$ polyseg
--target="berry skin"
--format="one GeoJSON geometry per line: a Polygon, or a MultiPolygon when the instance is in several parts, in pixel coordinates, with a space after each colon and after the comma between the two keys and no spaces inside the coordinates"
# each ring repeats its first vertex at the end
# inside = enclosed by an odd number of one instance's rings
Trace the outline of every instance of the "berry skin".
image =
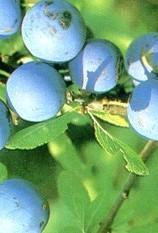
{"type": "Polygon", "coordinates": [[[145,81],[151,78],[157,78],[158,76],[158,33],[154,32],[156,33],[149,33],[145,35],[141,36],[132,42],[127,51],[125,59],[125,66],[127,71],[135,80],[140,81],[145,81]]]}
{"type": "Polygon", "coordinates": [[[0,0],[0,36],[1,39],[5,38],[16,33],[19,29],[21,21],[21,15],[20,4],[19,0],[0,0]]]}
{"type": "Polygon", "coordinates": [[[37,122],[43,121],[55,116],[61,108],[65,102],[65,95],[66,89],[65,84],[59,73],[55,69],[48,65],[44,63],[38,62],[30,62],[23,65],[18,68],[13,72],[8,80],[6,85],[7,89],[8,102],[13,111],[14,111],[23,119],[28,121],[37,122]]]}
{"type": "Polygon", "coordinates": [[[83,20],[80,14],[76,8],[69,3],[63,0],[44,0],[34,5],[34,6],[31,10],[27,12],[22,24],[22,34],[24,42],[29,51],[35,56],[43,60],[51,62],[64,62],[69,60],[75,57],[79,52],[83,46],[85,42],[86,36],[86,28],[83,20]]]}
{"type": "Polygon", "coordinates": [[[104,40],[96,39],[92,39],[94,40],[90,40],[84,48],[69,64],[70,73],[72,78],[72,81],[80,87],[81,89],[86,90],[93,93],[103,93],[108,91],[114,87],[116,86],[118,78],[120,74],[120,70],[121,66],[122,58],[121,54],[118,48],[112,43],[108,41],[104,40]]]}
{"type": "Polygon", "coordinates": [[[10,179],[1,184],[0,185],[0,233],[37,233],[41,233],[48,221],[49,215],[49,209],[47,201],[41,196],[30,182],[20,179],[10,179]]]}
{"type": "Polygon", "coordinates": [[[127,113],[129,121],[132,126],[138,133],[147,138],[154,140],[158,140],[158,104],[157,106],[158,100],[158,80],[150,79],[150,80],[143,82],[136,87],[133,92],[128,108],[127,113]]]}
{"type": "Polygon", "coordinates": [[[3,149],[3,148],[7,142],[11,132],[10,133],[11,129],[11,124],[8,110],[4,103],[1,100],[0,102],[0,150],[3,149]]]}

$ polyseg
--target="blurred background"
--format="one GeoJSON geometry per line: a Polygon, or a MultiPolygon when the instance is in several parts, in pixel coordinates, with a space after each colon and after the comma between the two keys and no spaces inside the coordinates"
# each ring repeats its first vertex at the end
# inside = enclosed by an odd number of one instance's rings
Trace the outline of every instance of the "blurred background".
{"type": "MultiPolygon", "coordinates": [[[[107,155],[98,144],[95,139],[92,124],[88,116],[84,115],[75,119],[73,124],[69,125],[67,132],[46,146],[40,147],[31,151],[9,150],[6,149],[0,152],[0,162],[6,166],[9,178],[14,177],[21,177],[32,181],[49,201],[51,210],[50,219],[44,233],[96,233],[100,222],[106,215],[128,175],[123,159],[117,155],[107,155]],[[87,208],[84,198],[86,191],[90,201],[93,204],[91,208],[87,208]]],[[[131,41],[137,37],[148,32],[154,31],[158,31],[158,0],[95,0],[91,1],[87,0],[70,0],[80,11],[84,18],[88,27],[90,28],[96,38],[108,39],[116,44],[124,54],[131,41]]],[[[158,156],[156,151],[147,163],[151,174],[147,177],[139,177],[133,188],[129,198],[120,210],[110,232],[119,233],[154,233],[158,232],[158,203],[157,199],[158,193],[158,156]]],[[[5,41],[0,41],[0,80],[5,83],[8,74],[23,61],[28,59],[29,55],[22,43],[20,35],[17,35],[5,41]]],[[[130,145],[135,151],[140,152],[147,141],[138,135],[130,128],[123,128],[104,123],[104,127],[113,135],[130,145]]],[[[118,98],[117,93],[121,97],[122,94],[128,98],[133,88],[130,78],[125,75],[120,81],[118,87],[111,92],[112,96],[118,98]]],[[[33,0],[26,0],[22,2],[23,7],[29,7],[37,1],[33,0]]]]}

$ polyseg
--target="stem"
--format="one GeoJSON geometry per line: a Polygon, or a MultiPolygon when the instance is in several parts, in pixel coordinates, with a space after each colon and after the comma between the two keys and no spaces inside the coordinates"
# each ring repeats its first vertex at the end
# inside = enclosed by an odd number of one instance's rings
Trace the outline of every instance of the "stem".
{"type": "Polygon", "coordinates": [[[110,100],[106,98],[105,98],[101,100],[96,100],[91,102],[86,106],[87,110],[87,111],[91,112],[89,111],[99,111],[103,113],[104,112],[108,113],[112,115],[120,116],[124,117],[126,116],[127,108],[127,103],[123,102],[121,102],[118,100],[110,100]]]}
{"type": "MultiPolygon", "coordinates": [[[[138,176],[134,174],[129,174],[129,175],[122,188],[120,194],[119,192],[118,196],[114,202],[111,209],[105,219],[101,225],[99,230],[98,233],[106,233],[110,232],[110,228],[113,223],[118,212],[121,207],[126,199],[128,198],[130,191],[135,181],[138,176]]],[[[157,143],[153,141],[148,141],[145,146],[140,153],[141,158],[146,162],[157,147],[157,143]]]]}

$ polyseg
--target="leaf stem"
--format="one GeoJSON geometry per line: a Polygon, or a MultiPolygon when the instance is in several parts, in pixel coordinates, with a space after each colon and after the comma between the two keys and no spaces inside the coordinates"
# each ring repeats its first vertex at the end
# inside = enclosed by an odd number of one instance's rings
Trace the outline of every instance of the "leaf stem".
{"type": "MultiPolygon", "coordinates": [[[[118,195],[111,208],[111,209],[105,219],[101,225],[99,230],[98,233],[106,233],[110,232],[111,225],[112,225],[119,210],[123,204],[124,202],[128,197],[132,187],[135,181],[138,176],[134,174],[130,173],[122,188],[120,193],[118,195]]],[[[152,153],[154,152],[157,147],[157,143],[153,141],[148,141],[140,153],[141,158],[145,161],[147,161],[152,153]]]]}

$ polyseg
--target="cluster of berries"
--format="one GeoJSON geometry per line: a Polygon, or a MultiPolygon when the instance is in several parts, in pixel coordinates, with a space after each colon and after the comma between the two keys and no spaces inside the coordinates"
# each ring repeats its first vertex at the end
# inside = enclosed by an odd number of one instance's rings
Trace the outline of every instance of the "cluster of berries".
{"type": "MultiPolygon", "coordinates": [[[[15,112],[23,119],[28,121],[37,122],[43,121],[55,117],[66,101],[66,86],[64,81],[58,71],[53,67],[55,63],[61,64],[66,63],[69,69],[71,80],[82,89],[92,93],[104,93],[115,87],[122,70],[122,55],[119,49],[110,41],[98,39],[91,39],[86,41],[86,28],[84,20],[78,10],[68,2],[61,0],[43,0],[34,5],[31,9],[27,11],[23,21],[20,9],[20,2],[11,0],[5,1],[0,0],[0,21],[3,22],[0,29],[0,38],[4,39],[18,31],[21,25],[22,37],[25,45],[32,55],[41,60],[26,63],[17,68],[10,76],[6,85],[8,105],[15,112]],[[6,12],[10,11],[9,18],[6,12]]],[[[125,59],[125,66],[127,71],[133,78],[134,84],[136,85],[127,111],[129,120],[134,129],[142,135],[153,140],[158,140],[157,125],[158,112],[155,104],[158,97],[157,79],[158,73],[158,33],[150,33],[135,40],[128,48],[125,59]]],[[[0,134],[2,138],[0,142],[0,148],[3,148],[9,136],[10,121],[6,119],[7,108],[1,103],[1,113],[4,123],[0,130],[0,134]]]]}
{"type": "MultiPolygon", "coordinates": [[[[120,75],[120,64],[122,60],[122,56],[120,50],[111,42],[99,39],[91,39],[86,41],[87,31],[84,20],[79,12],[74,6],[67,2],[62,0],[43,0],[34,5],[31,9],[27,11],[23,19],[20,12],[20,2],[11,0],[5,2],[0,0],[0,21],[5,22],[0,32],[0,37],[4,39],[13,34],[21,27],[22,37],[25,45],[32,55],[36,57],[38,60],[26,63],[18,67],[10,76],[6,84],[7,100],[10,109],[23,119],[27,121],[36,122],[44,121],[53,117],[58,113],[66,101],[66,86],[63,78],[60,74],[54,67],[55,64],[67,64],[72,81],[78,85],[82,89],[94,93],[103,93],[109,91],[117,84],[117,80],[120,75]],[[4,19],[7,17],[6,12],[7,7],[11,10],[10,18],[4,19]]],[[[4,120],[1,128],[0,135],[2,135],[2,140],[0,140],[0,150],[4,147],[10,135],[10,126],[11,122],[8,118],[8,111],[2,102],[0,108],[4,110],[0,112],[4,120]]]]}
{"type": "Polygon", "coordinates": [[[128,74],[133,77],[133,81],[135,86],[132,96],[130,100],[127,112],[129,120],[132,126],[138,133],[147,138],[154,140],[158,140],[158,104],[157,106],[158,100],[158,33],[149,33],[145,35],[138,38],[132,42],[127,51],[125,59],[125,64],[128,74]]]}

